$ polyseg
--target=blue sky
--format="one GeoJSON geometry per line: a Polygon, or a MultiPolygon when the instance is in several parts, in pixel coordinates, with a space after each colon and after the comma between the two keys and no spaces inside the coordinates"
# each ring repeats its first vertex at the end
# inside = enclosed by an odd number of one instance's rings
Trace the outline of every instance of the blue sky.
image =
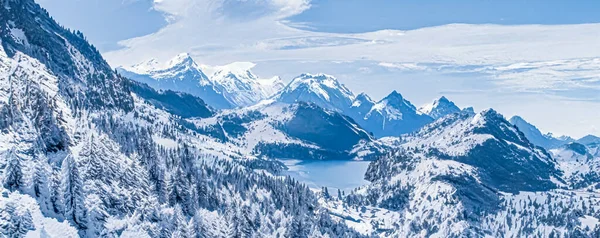
{"type": "MultiPolygon", "coordinates": [[[[459,0],[455,1],[433,0],[414,1],[410,0],[317,0],[310,2],[311,7],[299,14],[285,18],[294,26],[314,31],[344,33],[359,33],[387,29],[408,30],[454,23],[515,25],[516,24],[571,24],[600,22],[600,1],[584,0],[575,2],[563,0],[505,0],[501,1],[483,0],[459,0]]],[[[118,48],[117,41],[153,33],[167,24],[163,13],[152,9],[152,0],[37,0],[46,8],[63,24],[71,28],[80,29],[102,52],[118,48]]],[[[224,2],[227,14],[241,20],[269,12],[263,6],[235,0],[224,2]]]]}
{"type": "Polygon", "coordinates": [[[600,69],[600,1],[476,0],[443,1],[323,0],[64,0],[38,0],[62,25],[83,31],[114,67],[131,65],[153,58],[163,63],[181,52],[188,52],[198,63],[215,66],[240,61],[255,62],[253,72],[262,77],[281,76],[285,82],[302,73],[325,73],[335,76],[357,94],[365,90],[374,99],[383,98],[393,90],[397,90],[418,107],[444,95],[463,107],[472,106],[477,110],[495,108],[506,116],[519,115],[532,122],[545,132],[578,137],[588,134],[600,134],[600,111],[589,108],[600,108],[600,69]]]}
{"type": "Polygon", "coordinates": [[[318,0],[311,2],[312,7],[306,11],[289,19],[295,22],[306,22],[308,26],[315,30],[333,32],[362,32],[389,29],[410,30],[425,27],[443,25],[453,23],[514,25],[515,24],[562,24],[593,23],[600,22],[600,14],[597,14],[600,9],[600,2],[588,0],[580,1],[534,0],[461,0],[452,1],[442,0],[422,0],[418,1],[408,0],[348,0],[342,1],[318,0]]]}

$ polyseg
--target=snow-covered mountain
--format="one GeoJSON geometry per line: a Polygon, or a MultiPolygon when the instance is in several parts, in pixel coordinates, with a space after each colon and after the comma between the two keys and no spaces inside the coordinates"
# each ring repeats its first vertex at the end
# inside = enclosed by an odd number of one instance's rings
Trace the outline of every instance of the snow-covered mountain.
{"type": "Polygon", "coordinates": [[[357,96],[342,84],[333,76],[322,74],[302,74],[290,82],[281,92],[274,96],[274,99],[280,102],[291,103],[301,101],[313,103],[323,108],[340,112],[353,118],[358,124],[377,137],[392,136],[398,136],[402,134],[414,131],[426,124],[433,121],[431,117],[418,113],[416,107],[407,100],[402,97],[398,92],[394,91],[389,95],[378,102],[373,101],[368,95],[362,93],[357,96]]]}
{"type": "Polygon", "coordinates": [[[233,105],[240,106],[247,106],[252,105],[275,94],[285,86],[279,77],[275,77],[268,79],[260,79],[249,70],[255,66],[255,64],[247,62],[237,62],[224,66],[220,66],[213,69],[215,71],[210,78],[221,90],[223,94],[233,105]]]}
{"type": "Polygon", "coordinates": [[[576,141],[577,142],[584,145],[596,145],[594,146],[600,145],[600,137],[599,137],[592,135],[587,135],[581,138],[576,141]]]}
{"type": "Polygon", "coordinates": [[[512,116],[509,121],[514,125],[519,128],[520,131],[524,133],[528,140],[534,144],[548,149],[556,148],[566,144],[573,141],[571,138],[565,137],[564,139],[554,138],[551,133],[546,134],[542,134],[542,132],[536,127],[525,120],[519,116],[512,116]]]}
{"type": "Polygon", "coordinates": [[[564,178],[568,183],[570,187],[577,188],[582,188],[594,185],[600,182],[600,147],[589,147],[576,142],[572,142],[550,150],[553,156],[558,162],[561,169],[564,173],[564,178]]]}
{"type": "Polygon", "coordinates": [[[350,107],[355,97],[353,93],[332,76],[324,74],[302,74],[294,79],[276,95],[274,96],[277,101],[287,103],[292,103],[301,101],[313,103],[323,108],[336,111],[343,112],[350,107]]]}
{"type": "Polygon", "coordinates": [[[393,92],[378,102],[374,103],[372,107],[366,113],[362,112],[357,112],[353,114],[365,114],[365,116],[361,118],[355,118],[356,121],[369,131],[378,137],[393,136],[397,136],[415,131],[434,120],[430,116],[418,113],[416,107],[407,100],[403,98],[401,94],[394,90],[393,92]]]}
{"type": "MultiPolygon", "coordinates": [[[[154,90],[146,84],[132,82],[113,71],[95,48],[88,43],[81,33],[64,29],[32,0],[0,0],[0,139],[0,236],[18,237],[287,237],[299,235],[303,237],[362,237],[359,233],[332,218],[318,203],[317,197],[308,187],[290,178],[277,175],[284,166],[276,161],[263,159],[242,152],[239,146],[199,132],[189,118],[213,118],[214,112],[201,99],[185,93],[154,90]]],[[[186,60],[178,60],[170,68],[191,66],[186,60]]]]}
{"type": "Polygon", "coordinates": [[[450,114],[459,112],[461,109],[457,106],[453,102],[449,100],[444,96],[441,97],[430,104],[428,104],[420,108],[419,109],[418,111],[431,117],[434,119],[438,119],[447,115],[450,114]]]}
{"type": "Polygon", "coordinates": [[[213,67],[208,69],[214,72],[209,76],[205,74],[202,68],[206,66],[199,66],[188,53],[183,53],[173,58],[164,66],[153,59],[128,67],[120,67],[116,69],[123,75],[140,82],[145,83],[156,89],[177,91],[184,92],[200,97],[209,105],[218,109],[227,109],[252,105],[273,95],[284,86],[280,78],[276,77],[268,79],[261,79],[252,73],[253,63],[245,62],[238,62],[223,66],[213,67]]]}
{"type": "Polygon", "coordinates": [[[580,190],[569,188],[562,178],[564,174],[560,165],[545,150],[530,143],[522,133],[501,115],[491,109],[478,113],[467,111],[449,115],[430,124],[406,138],[398,150],[370,164],[366,177],[372,183],[356,190],[340,199],[331,198],[320,200],[333,214],[344,219],[348,225],[368,233],[372,232],[386,237],[511,237],[594,236],[600,234],[598,215],[596,211],[600,204],[596,189],[580,190]]]}
{"type": "Polygon", "coordinates": [[[240,151],[260,157],[306,160],[314,159],[321,160],[372,160],[382,153],[386,146],[376,141],[365,131],[348,117],[335,111],[326,110],[314,104],[307,103],[302,101],[290,104],[273,101],[265,101],[257,105],[237,110],[228,110],[220,113],[211,118],[201,119],[187,119],[197,127],[200,133],[210,135],[223,141],[238,146],[240,151]]]}

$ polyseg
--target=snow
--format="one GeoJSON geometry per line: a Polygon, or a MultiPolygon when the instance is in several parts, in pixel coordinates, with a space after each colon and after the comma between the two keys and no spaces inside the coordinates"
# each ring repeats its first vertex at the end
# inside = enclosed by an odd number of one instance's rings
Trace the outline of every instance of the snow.
{"type": "Polygon", "coordinates": [[[597,226],[596,225],[600,224],[600,220],[597,218],[587,215],[584,216],[579,218],[579,220],[582,224],[582,228],[586,228],[593,229],[597,226]]]}
{"type": "Polygon", "coordinates": [[[173,149],[178,147],[178,143],[175,140],[168,138],[159,137],[155,135],[155,136],[152,137],[155,142],[160,145],[165,147],[166,148],[171,148],[173,149]]]}
{"type": "MultiPolygon", "coordinates": [[[[401,120],[403,119],[403,115],[401,111],[396,108],[392,106],[388,105],[388,100],[383,100],[375,104],[368,113],[367,115],[369,115],[375,112],[385,116],[388,121],[397,120],[401,120]]],[[[384,126],[385,128],[385,123],[384,126]]]]}
{"type": "MultiPolygon", "coordinates": [[[[482,116],[483,112],[477,114],[468,120],[458,120],[443,128],[431,128],[431,131],[424,132],[420,132],[413,137],[406,139],[410,140],[402,146],[405,148],[418,148],[422,146],[430,146],[439,149],[449,155],[463,155],[476,146],[482,144],[488,140],[495,140],[494,136],[487,134],[481,134],[471,133],[474,129],[482,126],[485,124],[485,120],[482,116]]],[[[427,129],[433,126],[426,126],[427,129]]]]}
{"type": "Polygon", "coordinates": [[[435,106],[437,101],[432,102],[434,103],[430,103],[423,106],[418,110],[418,112],[426,115],[429,115],[432,111],[435,106]]]}
{"type": "Polygon", "coordinates": [[[147,60],[132,66],[122,66],[120,67],[124,68],[129,71],[132,72],[139,74],[146,75],[144,74],[149,74],[150,72],[158,70],[160,66],[160,64],[156,59],[152,58],[152,59],[147,60]]]}
{"type": "Polygon", "coordinates": [[[305,73],[293,79],[292,81],[284,90],[288,92],[291,92],[297,89],[303,85],[308,87],[310,91],[320,98],[328,102],[331,102],[333,96],[337,97],[341,97],[341,100],[347,101],[348,106],[355,98],[352,92],[344,86],[338,82],[336,78],[330,75],[324,74],[323,73],[317,74],[311,74],[305,73]]]}
{"type": "Polygon", "coordinates": [[[28,212],[30,213],[35,227],[34,230],[28,232],[25,237],[41,237],[42,230],[51,237],[73,237],[71,238],[79,237],[77,229],[73,227],[66,221],[59,222],[57,219],[44,216],[37,202],[33,197],[16,192],[11,192],[0,187],[0,193],[9,195],[8,197],[0,196],[0,210],[3,210],[7,203],[14,203],[19,213],[28,212]]]}
{"type": "MultiPolygon", "coordinates": [[[[181,53],[173,58],[167,63],[161,63],[154,59],[150,59],[131,66],[121,67],[122,70],[141,76],[147,76],[150,80],[165,81],[171,80],[174,87],[178,88],[179,81],[183,81],[181,87],[185,86],[190,81],[199,81],[199,87],[204,87],[204,89],[199,88],[197,94],[192,88],[188,92],[205,99],[204,90],[208,89],[212,90],[226,101],[230,103],[235,107],[249,106],[272,96],[284,86],[283,82],[279,77],[265,78],[260,78],[252,73],[251,69],[256,65],[251,62],[234,62],[227,65],[217,66],[200,65],[196,63],[189,53],[181,53]],[[211,76],[206,76],[205,72],[209,74],[211,76]]],[[[163,89],[172,89],[170,88],[160,88],[163,89]]]]}
{"type": "Polygon", "coordinates": [[[24,45],[29,45],[29,42],[23,30],[18,28],[10,28],[10,30],[11,34],[16,41],[24,45]]]}

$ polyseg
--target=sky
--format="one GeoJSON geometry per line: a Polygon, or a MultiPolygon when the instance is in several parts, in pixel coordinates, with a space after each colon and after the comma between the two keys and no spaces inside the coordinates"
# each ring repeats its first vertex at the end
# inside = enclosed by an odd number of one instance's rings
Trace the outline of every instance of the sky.
{"type": "Polygon", "coordinates": [[[493,108],[507,116],[519,115],[536,125],[544,132],[579,137],[589,134],[600,135],[600,109],[600,86],[600,2],[596,1],[565,1],[509,0],[503,1],[481,0],[439,1],[329,0],[38,0],[62,25],[80,30],[99,48],[112,66],[131,65],[152,58],[165,62],[181,52],[187,52],[202,65],[221,65],[241,61],[255,62],[253,72],[262,77],[281,76],[286,82],[302,73],[326,73],[336,77],[356,94],[365,92],[375,99],[383,98],[394,89],[418,106],[444,95],[462,107],[473,106],[477,110],[493,108]]]}

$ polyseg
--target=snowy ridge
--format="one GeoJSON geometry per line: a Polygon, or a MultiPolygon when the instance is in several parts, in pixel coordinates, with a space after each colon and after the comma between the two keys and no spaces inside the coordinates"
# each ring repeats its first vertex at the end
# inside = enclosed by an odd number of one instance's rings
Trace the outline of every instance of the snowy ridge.
{"type": "Polygon", "coordinates": [[[270,97],[284,87],[283,83],[279,77],[275,77],[268,79],[260,79],[249,70],[255,66],[255,63],[245,62],[237,62],[224,66],[214,67],[215,72],[211,75],[210,79],[223,90],[223,94],[235,105],[240,106],[248,106],[270,97]]]}
{"type": "Polygon", "coordinates": [[[324,74],[311,74],[305,73],[295,78],[274,97],[277,101],[288,103],[292,103],[301,101],[313,103],[323,108],[342,112],[347,108],[349,108],[355,96],[350,90],[340,83],[332,76],[324,74]]]}
{"type": "Polygon", "coordinates": [[[194,124],[199,132],[213,137],[236,146],[240,152],[272,158],[314,159],[358,160],[372,159],[379,154],[384,146],[369,136],[367,132],[346,117],[336,112],[323,109],[313,104],[308,104],[303,102],[290,104],[267,100],[256,105],[236,110],[226,110],[210,118],[200,119],[187,119],[194,124]],[[331,142],[333,138],[338,138],[336,142],[331,142]]]}
{"type": "Polygon", "coordinates": [[[536,127],[525,120],[519,116],[512,116],[509,121],[514,125],[519,128],[520,131],[524,133],[528,140],[537,145],[549,149],[556,148],[566,144],[573,141],[573,139],[568,137],[563,139],[556,138],[550,133],[546,134],[542,134],[542,132],[536,127]]]}
{"type": "Polygon", "coordinates": [[[424,125],[432,121],[431,117],[417,113],[417,108],[407,100],[402,97],[398,92],[394,91],[385,98],[377,102],[373,101],[368,95],[362,93],[357,96],[342,84],[334,77],[325,74],[302,74],[290,82],[282,91],[273,97],[279,102],[290,103],[302,101],[313,103],[326,109],[340,112],[349,116],[355,120],[360,126],[377,137],[392,136],[398,136],[402,134],[415,131],[424,125]]]}
{"type": "MultiPolygon", "coordinates": [[[[542,150],[528,142],[521,133],[500,115],[491,109],[475,114],[466,110],[460,113],[449,115],[432,123],[405,139],[401,149],[373,162],[369,167],[365,177],[373,183],[356,190],[342,198],[327,198],[319,201],[342,221],[365,234],[375,233],[383,237],[412,237],[424,235],[434,237],[472,236],[477,237],[501,237],[510,234],[514,236],[547,237],[554,235],[600,234],[598,215],[596,210],[600,204],[600,197],[595,188],[586,187],[586,191],[557,189],[569,186],[559,177],[564,174],[556,168],[563,167],[542,150]],[[497,176],[505,168],[512,173],[497,176]],[[478,134],[484,137],[476,141],[473,136],[478,134]],[[556,206],[564,210],[556,214],[556,206]],[[479,158],[486,158],[478,162],[479,158]]],[[[562,152],[565,156],[571,153],[562,152]]],[[[580,160],[574,157],[572,161],[580,160]]]]}
{"type": "Polygon", "coordinates": [[[600,157],[600,151],[598,147],[594,146],[586,146],[576,142],[572,142],[558,148],[552,149],[550,151],[564,173],[563,178],[568,184],[569,187],[576,188],[582,188],[592,186],[600,182],[600,157]]]}
{"type": "Polygon", "coordinates": [[[446,154],[455,156],[465,155],[474,147],[482,144],[488,140],[495,140],[495,136],[488,134],[483,134],[473,133],[476,129],[485,127],[486,122],[485,115],[486,111],[476,114],[469,118],[469,113],[466,113],[440,121],[437,121],[425,127],[408,138],[406,138],[407,142],[402,145],[406,148],[416,148],[424,146],[435,148],[446,154]],[[443,123],[449,123],[442,126],[439,125],[443,123]]]}
{"type": "Polygon", "coordinates": [[[360,112],[359,108],[352,113],[355,115],[365,115],[361,118],[355,118],[358,122],[363,124],[366,129],[374,133],[377,137],[394,136],[399,136],[402,134],[409,133],[417,130],[428,123],[433,122],[432,118],[427,115],[418,114],[416,107],[402,96],[402,95],[395,90],[377,103],[370,102],[365,104],[374,104],[367,112],[360,112]]]}
{"type": "Polygon", "coordinates": [[[235,62],[228,65],[212,67],[203,65],[198,65],[188,53],[183,53],[176,56],[167,63],[162,64],[153,59],[148,60],[129,67],[119,67],[117,70],[126,76],[140,82],[145,83],[157,89],[180,91],[192,94],[201,98],[211,106],[220,109],[227,109],[252,105],[273,95],[284,86],[280,78],[276,77],[268,79],[262,79],[253,74],[251,70],[256,64],[249,62],[235,62]],[[208,77],[204,72],[209,71],[213,73],[208,77]]]}
{"type": "Polygon", "coordinates": [[[452,101],[449,100],[445,97],[443,96],[438,99],[434,100],[435,101],[430,104],[428,104],[420,108],[419,108],[418,112],[424,114],[428,115],[434,119],[438,119],[449,114],[455,113],[460,111],[461,109],[455,105],[452,101]]]}

